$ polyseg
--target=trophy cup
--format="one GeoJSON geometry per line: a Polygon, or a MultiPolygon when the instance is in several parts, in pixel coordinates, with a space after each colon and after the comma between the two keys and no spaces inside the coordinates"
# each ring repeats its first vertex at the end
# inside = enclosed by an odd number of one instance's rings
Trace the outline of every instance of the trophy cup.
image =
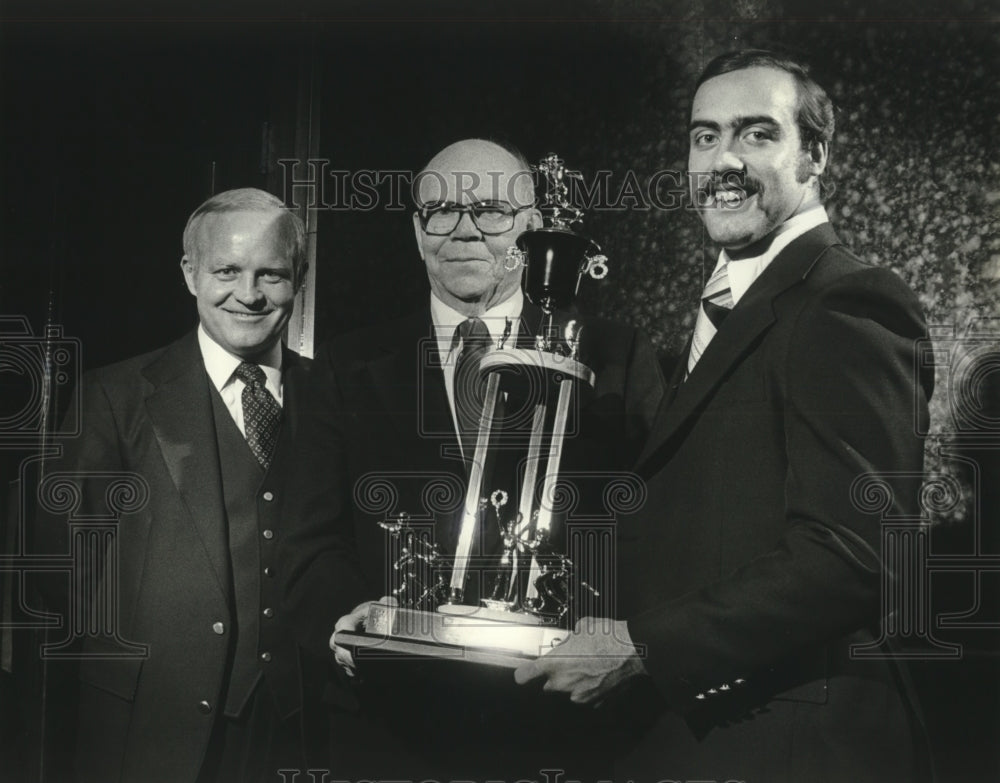
{"type": "MultiPolygon", "coordinates": [[[[498,342],[481,357],[479,369],[485,388],[474,454],[471,459],[456,551],[449,557],[414,532],[405,513],[383,521],[382,526],[401,543],[401,556],[393,566],[401,581],[394,593],[398,604],[372,603],[364,632],[337,632],[337,643],[363,654],[454,656],[470,661],[514,668],[526,659],[544,654],[567,636],[574,571],[569,559],[553,547],[551,538],[561,459],[573,406],[595,387],[595,373],[580,360],[579,349],[583,326],[579,318],[565,316],[584,276],[602,280],[608,273],[607,260],[596,243],[578,232],[583,213],[569,203],[566,178],[580,175],[567,170],[559,156],[550,153],[532,168],[546,179],[546,194],[539,205],[544,227],[522,233],[506,256],[508,272],[524,266],[524,293],[543,313],[542,324],[526,348],[524,339],[512,345],[510,322],[498,342]],[[530,431],[519,436],[527,451],[518,462],[519,496],[515,507],[513,485],[495,486],[487,467],[504,440],[504,403],[516,398],[531,411],[530,431]],[[484,525],[496,525],[502,534],[502,552],[481,571],[491,577],[477,602],[466,600],[470,567],[480,566],[483,558],[472,554],[474,539],[484,525]]],[[[597,592],[580,580],[584,589],[597,592]]]]}

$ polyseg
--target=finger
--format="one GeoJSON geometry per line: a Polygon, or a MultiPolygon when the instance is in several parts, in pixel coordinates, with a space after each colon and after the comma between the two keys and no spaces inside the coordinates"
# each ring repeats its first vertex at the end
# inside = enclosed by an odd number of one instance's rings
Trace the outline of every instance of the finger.
{"type": "Polygon", "coordinates": [[[334,647],[334,657],[337,662],[345,671],[350,676],[354,676],[355,666],[350,652],[345,648],[338,645],[334,647]]]}
{"type": "Polygon", "coordinates": [[[369,608],[372,602],[364,602],[353,609],[350,614],[344,615],[339,618],[335,625],[335,630],[338,631],[342,630],[353,631],[364,628],[366,624],[369,608]]]}
{"type": "Polygon", "coordinates": [[[369,608],[374,601],[366,601],[359,604],[352,610],[351,615],[364,615],[368,613],[369,608]]]}
{"type": "Polygon", "coordinates": [[[556,676],[547,680],[543,687],[543,692],[550,693],[563,693],[569,695],[573,693],[574,687],[573,683],[562,677],[556,676]]]}
{"type": "Polygon", "coordinates": [[[596,702],[597,698],[597,693],[592,689],[574,689],[570,694],[570,701],[577,704],[584,705],[596,702]]]}
{"type": "Polygon", "coordinates": [[[515,682],[520,685],[527,683],[543,675],[543,672],[537,661],[531,661],[520,666],[515,670],[514,675],[515,682]]]}
{"type": "Polygon", "coordinates": [[[365,629],[369,613],[369,608],[373,602],[367,601],[359,605],[351,612],[350,617],[353,622],[353,627],[356,629],[365,629]]]}

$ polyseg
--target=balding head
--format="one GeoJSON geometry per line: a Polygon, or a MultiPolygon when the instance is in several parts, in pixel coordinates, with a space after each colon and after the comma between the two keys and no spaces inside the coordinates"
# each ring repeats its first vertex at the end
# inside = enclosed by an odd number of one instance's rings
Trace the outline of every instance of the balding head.
{"type": "MultiPolygon", "coordinates": [[[[507,270],[504,264],[507,250],[523,231],[542,226],[541,215],[534,207],[534,189],[530,169],[522,157],[496,143],[481,139],[468,139],[448,146],[432,158],[413,184],[418,210],[413,219],[418,248],[425,262],[432,290],[439,299],[465,315],[478,315],[511,297],[520,285],[521,269],[507,270]],[[495,216],[484,213],[475,221],[469,211],[456,215],[457,223],[446,234],[426,222],[430,212],[442,204],[456,206],[493,206],[496,211],[511,210],[510,227],[498,233],[492,221],[495,216]]],[[[501,219],[499,226],[508,225],[501,219]]]]}
{"type": "Polygon", "coordinates": [[[529,164],[519,153],[494,142],[482,139],[468,139],[451,144],[433,157],[417,176],[414,191],[418,206],[441,201],[452,201],[456,203],[468,203],[490,199],[506,201],[516,207],[534,206],[535,201],[533,180],[529,164]]]}

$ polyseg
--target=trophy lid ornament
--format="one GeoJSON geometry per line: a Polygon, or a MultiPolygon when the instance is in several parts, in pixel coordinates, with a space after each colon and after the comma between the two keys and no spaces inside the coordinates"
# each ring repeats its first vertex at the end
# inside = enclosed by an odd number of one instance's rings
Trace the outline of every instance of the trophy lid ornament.
{"type": "Polygon", "coordinates": [[[546,188],[539,205],[543,218],[543,227],[522,233],[508,254],[508,269],[520,262],[526,267],[524,289],[529,299],[547,314],[570,305],[576,297],[583,274],[599,281],[608,275],[608,260],[598,244],[578,231],[583,222],[583,212],[569,201],[568,179],[582,179],[581,173],[566,169],[564,160],[555,153],[550,153],[531,169],[544,177],[546,188]]]}

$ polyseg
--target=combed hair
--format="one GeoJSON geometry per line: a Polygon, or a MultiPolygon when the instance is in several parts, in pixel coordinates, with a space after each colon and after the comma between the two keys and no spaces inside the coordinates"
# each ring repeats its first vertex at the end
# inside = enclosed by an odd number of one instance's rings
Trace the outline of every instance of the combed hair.
{"type": "Polygon", "coordinates": [[[518,162],[519,167],[527,171],[532,171],[532,167],[527,158],[518,147],[501,137],[486,137],[485,140],[490,142],[503,149],[515,158],[518,162]]]}
{"type": "Polygon", "coordinates": [[[826,92],[811,76],[807,65],[783,53],[761,49],[745,49],[722,54],[710,61],[697,81],[696,90],[709,79],[728,73],[754,67],[770,67],[789,73],[796,81],[798,102],[796,119],[804,149],[809,149],[816,141],[829,145],[832,141],[835,127],[834,106],[826,92]]]}
{"type": "Polygon", "coordinates": [[[306,254],[305,227],[301,219],[285,206],[279,198],[265,191],[254,188],[241,188],[221,192],[211,197],[199,206],[188,219],[183,235],[183,249],[185,256],[197,264],[197,232],[202,221],[206,215],[240,211],[261,212],[280,212],[288,235],[296,281],[300,281],[306,254]]]}

